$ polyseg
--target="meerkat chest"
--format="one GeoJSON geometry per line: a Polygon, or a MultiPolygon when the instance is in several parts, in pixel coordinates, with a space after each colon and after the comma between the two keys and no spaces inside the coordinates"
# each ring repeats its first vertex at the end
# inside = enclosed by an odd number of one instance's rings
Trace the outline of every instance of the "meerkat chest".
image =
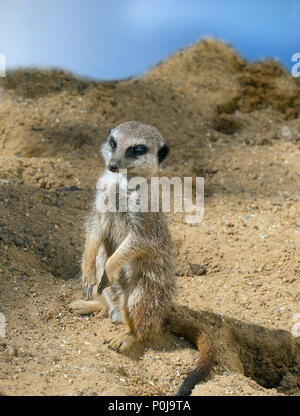
{"type": "Polygon", "coordinates": [[[127,213],[121,213],[118,212],[114,213],[109,213],[105,215],[107,223],[107,238],[110,242],[113,247],[118,247],[126,238],[130,232],[130,228],[127,217],[127,213]]]}
{"type": "Polygon", "coordinates": [[[95,203],[96,208],[101,215],[101,227],[110,241],[113,247],[117,247],[126,238],[130,231],[130,226],[128,212],[120,210],[120,194],[125,195],[127,192],[127,181],[120,175],[106,171],[99,179],[97,185],[97,191],[95,203]]]}

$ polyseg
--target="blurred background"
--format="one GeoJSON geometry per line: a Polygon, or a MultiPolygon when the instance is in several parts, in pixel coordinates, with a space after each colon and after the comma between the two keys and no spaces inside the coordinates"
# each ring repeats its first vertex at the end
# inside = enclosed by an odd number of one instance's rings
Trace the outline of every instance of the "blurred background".
{"type": "Polygon", "coordinates": [[[31,66],[61,68],[82,76],[105,80],[119,79],[140,75],[174,52],[206,36],[213,36],[230,43],[241,54],[252,61],[268,57],[279,59],[289,71],[292,65],[291,58],[292,54],[300,51],[300,0],[254,0],[248,1],[230,0],[52,0],[0,0],[0,52],[6,56],[7,69],[31,66]]]}

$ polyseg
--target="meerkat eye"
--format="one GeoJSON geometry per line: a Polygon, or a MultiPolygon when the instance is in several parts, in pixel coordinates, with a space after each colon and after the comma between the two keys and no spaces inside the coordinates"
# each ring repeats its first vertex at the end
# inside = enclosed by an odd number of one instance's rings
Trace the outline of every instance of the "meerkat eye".
{"type": "Polygon", "coordinates": [[[147,151],[148,150],[146,146],[142,145],[134,145],[136,146],[132,146],[127,149],[125,155],[128,158],[136,158],[141,155],[145,154],[147,151]]]}
{"type": "Polygon", "coordinates": [[[134,155],[137,156],[144,154],[147,152],[147,147],[143,145],[135,145],[133,148],[134,155]]]}
{"type": "Polygon", "coordinates": [[[112,149],[115,150],[117,146],[117,143],[113,137],[111,136],[109,140],[109,142],[111,146],[112,149]]]}

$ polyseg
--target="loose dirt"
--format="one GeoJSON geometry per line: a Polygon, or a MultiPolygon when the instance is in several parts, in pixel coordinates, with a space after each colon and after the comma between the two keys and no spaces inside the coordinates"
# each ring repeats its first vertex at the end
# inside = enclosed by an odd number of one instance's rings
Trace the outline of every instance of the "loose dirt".
{"type": "Polygon", "coordinates": [[[210,380],[195,387],[193,395],[300,395],[300,336],[299,326],[300,278],[300,81],[289,76],[277,61],[249,63],[227,45],[212,39],[207,39],[173,55],[140,78],[111,82],[104,82],[82,79],[63,71],[24,69],[9,73],[3,80],[0,107],[0,311],[6,319],[6,336],[0,339],[0,392],[9,395],[172,395],[197,361],[198,353],[187,341],[166,333],[160,340],[148,345],[140,359],[135,361],[109,350],[105,341],[121,331],[120,326],[112,323],[105,313],[84,317],[73,316],[67,308],[68,302],[81,297],[80,262],[83,249],[83,225],[94,197],[96,180],[104,168],[99,149],[110,127],[127,120],[137,120],[156,125],[170,145],[171,151],[160,174],[170,176],[205,176],[205,213],[202,223],[192,225],[185,223],[185,214],[171,213],[167,215],[174,242],[178,293],[177,301],[204,323],[215,340],[217,355],[210,380]]]}

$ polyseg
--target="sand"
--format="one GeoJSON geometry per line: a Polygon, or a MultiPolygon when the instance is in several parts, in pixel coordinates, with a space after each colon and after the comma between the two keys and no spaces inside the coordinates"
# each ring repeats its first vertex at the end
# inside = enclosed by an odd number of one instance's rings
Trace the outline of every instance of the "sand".
{"type": "Polygon", "coordinates": [[[171,212],[167,216],[176,251],[175,263],[178,286],[177,302],[189,308],[194,315],[206,325],[215,342],[217,354],[210,379],[194,388],[193,395],[300,395],[300,334],[299,329],[300,273],[300,172],[300,81],[290,76],[277,61],[249,63],[228,45],[212,39],[207,39],[175,54],[141,77],[124,81],[104,82],[82,79],[63,71],[24,69],[9,73],[1,80],[2,92],[0,106],[0,311],[6,318],[6,336],[0,339],[0,393],[13,395],[172,395],[197,361],[198,353],[188,342],[168,333],[155,343],[147,345],[144,354],[136,361],[109,350],[105,341],[122,330],[120,325],[113,324],[105,313],[84,317],[74,316],[67,307],[68,302],[81,297],[80,262],[83,249],[83,225],[94,197],[96,180],[104,168],[99,150],[109,128],[127,120],[137,120],[156,125],[170,145],[171,151],[163,166],[162,176],[205,176],[205,214],[201,224],[188,225],[184,214],[171,212]]]}

